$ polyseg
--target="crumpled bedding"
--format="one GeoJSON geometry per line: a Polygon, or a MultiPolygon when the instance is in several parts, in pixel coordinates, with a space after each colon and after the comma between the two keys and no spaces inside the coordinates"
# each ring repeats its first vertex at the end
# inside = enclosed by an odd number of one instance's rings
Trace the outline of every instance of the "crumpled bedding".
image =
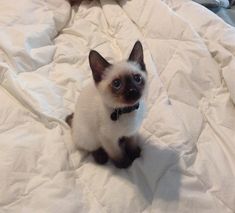
{"type": "Polygon", "coordinates": [[[235,209],[235,83],[235,30],[210,11],[197,4],[187,0],[130,0],[112,1],[108,0],[92,1],[83,1],[79,8],[75,7],[71,8],[65,0],[22,0],[16,4],[14,0],[2,0],[0,10],[0,169],[0,212],[32,212],[36,213],[79,212],[146,212],[177,212],[182,213],[190,212],[233,213],[235,209]],[[140,131],[143,152],[141,158],[135,160],[131,168],[124,170],[116,169],[113,165],[101,166],[95,164],[91,157],[75,149],[71,140],[70,129],[64,121],[65,117],[73,111],[75,101],[86,82],[91,76],[87,58],[90,49],[96,49],[111,62],[127,57],[134,43],[138,39],[143,43],[145,59],[149,80],[148,113],[140,131]]]}

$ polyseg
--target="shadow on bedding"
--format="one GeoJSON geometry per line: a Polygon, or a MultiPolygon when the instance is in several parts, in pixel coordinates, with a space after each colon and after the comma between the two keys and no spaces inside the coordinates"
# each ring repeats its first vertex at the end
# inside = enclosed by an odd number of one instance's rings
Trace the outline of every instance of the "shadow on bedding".
{"type": "MultiPolygon", "coordinates": [[[[134,191],[135,198],[137,203],[144,200],[148,205],[157,202],[169,204],[169,202],[177,202],[179,198],[179,193],[181,185],[181,173],[180,168],[178,164],[179,155],[175,151],[164,144],[157,142],[155,138],[154,140],[149,140],[142,145],[142,150],[141,157],[135,160],[132,165],[129,169],[117,169],[110,163],[104,166],[100,166],[95,163],[92,158],[86,159],[91,163],[99,170],[103,170],[104,173],[108,173],[109,181],[111,177],[110,185],[105,186],[104,192],[111,187],[109,186],[119,188],[112,191],[112,196],[116,197],[120,197],[120,194],[123,194],[122,199],[124,203],[126,199],[130,199],[127,191],[134,191]],[[115,185],[111,184],[114,180],[115,185]],[[125,194],[126,190],[127,194],[125,194]]],[[[99,174],[93,175],[95,176],[99,174]]]]}
{"type": "Polygon", "coordinates": [[[154,202],[173,202],[178,200],[181,183],[181,173],[180,168],[178,164],[179,155],[172,149],[166,146],[159,145],[156,141],[150,140],[142,146],[142,153],[141,158],[135,160],[135,161],[130,169],[125,171],[121,171],[117,173],[120,177],[125,179],[125,180],[129,181],[129,184],[133,185],[136,191],[141,194],[144,199],[150,204],[151,204],[154,199],[154,202]]]}

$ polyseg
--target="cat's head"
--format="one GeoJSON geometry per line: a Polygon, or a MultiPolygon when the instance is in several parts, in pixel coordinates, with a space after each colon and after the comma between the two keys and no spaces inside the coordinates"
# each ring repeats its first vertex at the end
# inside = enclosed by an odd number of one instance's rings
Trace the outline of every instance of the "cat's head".
{"type": "Polygon", "coordinates": [[[142,45],[138,40],[134,46],[131,52],[129,57],[126,61],[122,61],[114,64],[111,64],[104,59],[97,51],[91,50],[89,56],[89,61],[93,76],[94,82],[104,102],[110,107],[116,108],[130,106],[136,104],[145,94],[147,79],[147,73],[144,62],[143,49],[142,45]]]}

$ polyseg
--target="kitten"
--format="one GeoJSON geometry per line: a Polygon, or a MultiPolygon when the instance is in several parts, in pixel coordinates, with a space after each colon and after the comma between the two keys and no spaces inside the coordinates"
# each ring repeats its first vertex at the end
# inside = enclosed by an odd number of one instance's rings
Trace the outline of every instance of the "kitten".
{"type": "MultiPolygon", "coordinates": [[[[72,138],[77,148],[91,152],[96,162],[100,164],[106,163],[109,157],[114,162],[115,166],[122,168],[126,168],[130,166],[135,158],[140,157],[140,149],[136,141],[135,136],[142,123],[145,111],[145,102],[147,78],[147,73],[145,68],[142,44],[138,40],[135,44],[127,61],[123,61],[113,64],[111,64],[102,57],[98,52],[91,50],[89,54],[89,62],[93,77],[93,79],[81,92],[76,104],[75,109],[74,116],[72,120],[72,138]]],[[[69,122],[71,119],[71,115],[67,120],[69,122]]]]}

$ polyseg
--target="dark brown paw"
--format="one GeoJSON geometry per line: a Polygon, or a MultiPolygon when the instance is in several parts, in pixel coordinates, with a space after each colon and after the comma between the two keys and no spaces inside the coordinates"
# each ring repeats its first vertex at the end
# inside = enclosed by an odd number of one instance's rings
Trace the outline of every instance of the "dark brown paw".
{"type": "Polygon", "coordinates": [[[121,148],[125,154],[126,155],[130,158],[130,160],[134,161],[135,159],[140,157],[141,153],[141,149],[137,144],[133,144],[131,140],[132,140],[132,138],[124,137],[122,137],[119,141],[120,146],[121,148]]]}
{"type": "Polygon", "coordinates": [[[94,151],[91,153],[96,163],[100,164],[102,165],[107,163],[109,158],[107,154],[103,148],[101,148],[97,149],[96,151],[94,151]]]}
{"type": "Polygon", "coordinates": [[[133,147],[128,146],[128,143],[125,148],[126,155],[133,161],[137,158],[139,158],[141,154],[141,148],[139,146],[133,147]]]}
{"type": "Polygon", "coordinates": [[[122,159],[118,160],[112,160],[114,165],[118,168],[123,169],[130,167],[133,161],[134,160],[132,160],[127,156],[123,157],[122,159]]]}

